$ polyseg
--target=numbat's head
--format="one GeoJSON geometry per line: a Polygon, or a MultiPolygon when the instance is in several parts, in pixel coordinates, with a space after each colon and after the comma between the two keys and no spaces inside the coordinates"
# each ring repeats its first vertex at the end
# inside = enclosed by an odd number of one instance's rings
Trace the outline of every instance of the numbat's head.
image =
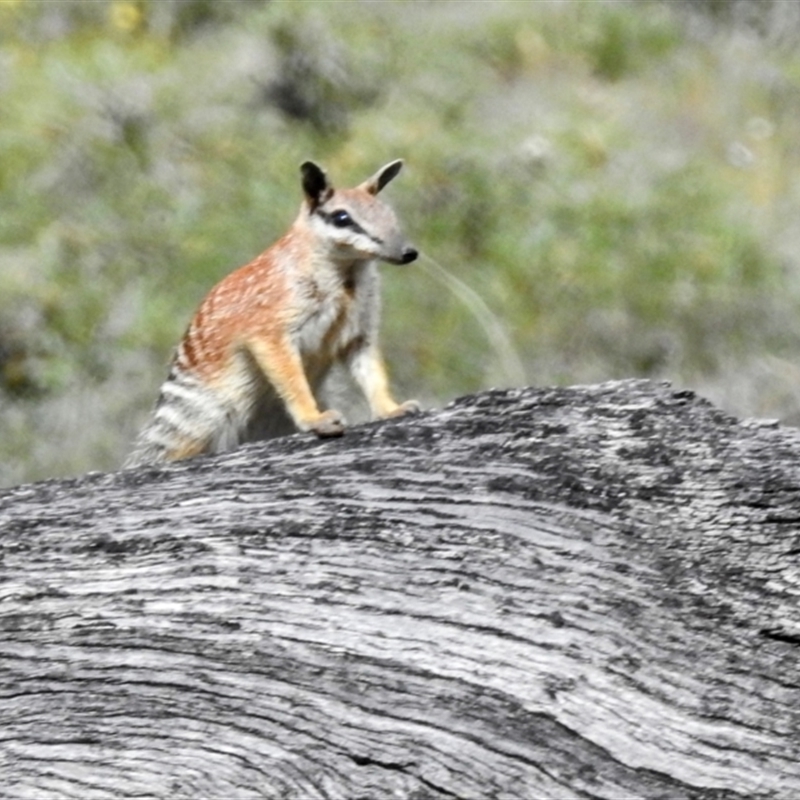
{"type": "Polygon", "coordinates": [[[324,171],[315,163],[308,161],[301,165],[302,182],[309,224],[321,243],[327,244],[330,258],[343,261],[378,259],[395,264],[409,264],[417,258],[418,252],[406,242],[394,212],[389,206],[377,198],[378,193],[401,171],[403,160],[395,160],[384,166],[370,178],[352,189],[337,190],[330,184],[324,171]]]}

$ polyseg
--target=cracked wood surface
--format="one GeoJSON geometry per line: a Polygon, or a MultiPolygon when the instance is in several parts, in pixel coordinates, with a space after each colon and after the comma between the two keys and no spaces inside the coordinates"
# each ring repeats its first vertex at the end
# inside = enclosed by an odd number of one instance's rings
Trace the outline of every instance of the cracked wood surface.
{"type": "Polygon", "coordinates": [[[166,469],[141,470],[24,486],[0,493],[0,798],[9,798],[524,798],[792,798],[800,796],[800,434],[766,422],[741,423],[688,392],[639,380],[584,387],[495,391],[461,399],[438,413],[351,429],[341,441],[297,436],[166,469]]]}

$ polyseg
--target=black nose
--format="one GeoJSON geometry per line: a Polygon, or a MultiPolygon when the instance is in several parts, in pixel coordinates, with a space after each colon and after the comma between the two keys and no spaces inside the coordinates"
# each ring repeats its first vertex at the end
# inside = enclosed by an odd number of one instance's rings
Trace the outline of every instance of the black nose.
{"type": "Polygon", "coordinates": [[[415,248],[408,247],[403,250],[401,262],[403,264],[407,264],[412,262],[416,260],[418,256],[418,252],[415,248]]]}

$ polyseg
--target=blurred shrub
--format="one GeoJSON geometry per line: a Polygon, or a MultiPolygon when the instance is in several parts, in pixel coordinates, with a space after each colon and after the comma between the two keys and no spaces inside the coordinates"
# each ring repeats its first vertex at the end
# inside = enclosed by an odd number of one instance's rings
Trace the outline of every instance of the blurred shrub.
{"type": "Polygon", "coordinates": [[[786,365],[799,350],[796,218],[800,195],[790,177],[798,167],[800,56],[737,35],[697,36],[671,3],[364,2],[360,3],[163,0],[39,3],[0,3],[0,476],[0,484],[116,465],[156,395],[168,357],[199,299],[221,276],[261,251],[288,227],[301,201],[297,164],[312,156],[342,185],[360,180],[393,157],[406,157],[408,169],[388,191],[415,243],[451,275],[429,265],[385,269],[385,349],[399,393],[433,403],[492,384],[588,380],[648,374],[699,383],[738,411],[795,414],[794,377],[764,380],[763,364],[786,365]]]}
{"type": "Polygon", "coordinates": [[[796,42],[800,35],[800,5],[789,0],[681,0],[689,9],[705,16],[716,26],[733,26],[754,32],[771,40],[782,40],[786,42],[796,42]]]}
{"type": "Polygon", "coordinates": [[[273,104],[291,119],[310,123],[318,133],[329,135],[344,135],[347,130],[350,114],[376,103],[385,77],[375,68],[358,73],[348,61],[346,50],[319,25],[312,25],[307,21],[287,20],[273,28],[271,37],[278,54],[277,74],[264,86],[263,95],[265,101],[273,104]]]}

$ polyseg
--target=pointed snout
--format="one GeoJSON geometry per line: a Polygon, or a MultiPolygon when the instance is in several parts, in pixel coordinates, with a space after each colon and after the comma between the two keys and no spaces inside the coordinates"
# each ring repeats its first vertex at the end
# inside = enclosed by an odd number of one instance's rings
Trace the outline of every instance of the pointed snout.
{"type": "Polygon", "coordinates": [[[404,246],[389,254],[380,255],[381,259],[391,264],[402,265],[408,264],[416,260],[418,256],[418,251],[414,248],[410,246],[404,246]]]}
{"type": "Polygon", "coordinates": [[[400,262],[402,264],[408,264],[416,260],[418,256],[418,251],[414,248],[409,246],[404,248],[402,254],[400,262]]]}
{"type": "Polygon", "coordinates": [[[414,261],[418,258],[418,251],[414,248],[408,245],[404,245],[393,249],[389,252],[385,252],[378,257],[385,262],[397,265],[403,265],[408,264],[414,261]]]}

